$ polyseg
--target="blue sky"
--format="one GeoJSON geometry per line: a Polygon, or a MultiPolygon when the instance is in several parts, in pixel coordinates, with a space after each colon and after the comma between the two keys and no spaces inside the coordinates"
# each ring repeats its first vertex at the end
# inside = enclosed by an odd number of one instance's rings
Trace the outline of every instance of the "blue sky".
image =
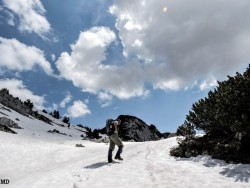
{"type": "Polygon", "coordinates": [[[95,128],[103,128],[107,118],[115,118],[119,115],[126,114],[139,117],[148,124],[154,124],[162,132],[175,132],[178,126],[182,124],[193,103],[206,96],[208,92],[216,86],[216,80],[225,80],[227,75],[234,75],[236,71],[243,72],[248,65],[250,58],[250,2],[246,0],[212,0],[208,1],[192,0],[95,0],[77,0],[73,1],[67,0],[0,0],[0,86],[9,89],[12,94],[24,100],[30,99],[38,109],[45,109],[50,112],[56,109],[60,111],[61,116],[68,115],[72,124],[80,124],[95,128]]]}

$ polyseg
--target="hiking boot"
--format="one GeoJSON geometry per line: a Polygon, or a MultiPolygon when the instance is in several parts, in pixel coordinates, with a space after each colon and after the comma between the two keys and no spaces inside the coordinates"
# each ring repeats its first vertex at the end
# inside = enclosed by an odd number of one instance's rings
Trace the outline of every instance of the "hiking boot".
{"type": "Polygon", "coordinates": [[[116,156],[115,159],[119,160],[123,160],[124,159],[119,156],[116,156]]]}

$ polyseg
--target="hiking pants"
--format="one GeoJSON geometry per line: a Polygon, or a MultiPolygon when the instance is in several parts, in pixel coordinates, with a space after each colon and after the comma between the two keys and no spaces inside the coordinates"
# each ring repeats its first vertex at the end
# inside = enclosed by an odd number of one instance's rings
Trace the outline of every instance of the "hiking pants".
{"type": "Polygon", "coordinates": [[[115,145],[117,145],[121,151],[123,147],[124,146],[121,140],[118,136],[118,134],[114,134],[109,137],[110,142],[109,149],[113,151],[115,149],[115,145]]]}

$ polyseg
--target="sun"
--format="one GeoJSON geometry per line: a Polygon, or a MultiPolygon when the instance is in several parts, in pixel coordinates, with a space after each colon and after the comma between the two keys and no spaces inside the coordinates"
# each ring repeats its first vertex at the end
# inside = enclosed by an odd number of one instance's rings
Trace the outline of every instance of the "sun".
{"type": "Polygon", "coordinates": [[[163,12],[167,12],[168,9],[167,6],[164,6],[163,8],[163,12]]]}

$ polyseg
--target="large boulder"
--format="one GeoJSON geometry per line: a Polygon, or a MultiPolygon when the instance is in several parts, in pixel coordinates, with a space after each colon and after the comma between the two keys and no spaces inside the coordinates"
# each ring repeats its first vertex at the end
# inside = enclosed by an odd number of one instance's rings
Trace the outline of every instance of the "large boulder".
{"type": "Polygon", "coordinates": [[[0,131],[8,132],[11,133],[15,134],[17,133],[10,128],[18,129],[21,129],[21,127],[16,123],[12,120],[8,118],[4,117],[0,117],[0,131]]]}
{"type": "Polygon", "coordinates": [[[158,140],[161,138],[160,133],[155,126],[151,125],[152,126],[148,126],[145,122],[138,118],[133,116],[125,115],[121,115],[117,118],[121,119],[120,131],[119,136],[125,141],[132,140],[140,142],[145,141],[153,141],[158,140]]]}

